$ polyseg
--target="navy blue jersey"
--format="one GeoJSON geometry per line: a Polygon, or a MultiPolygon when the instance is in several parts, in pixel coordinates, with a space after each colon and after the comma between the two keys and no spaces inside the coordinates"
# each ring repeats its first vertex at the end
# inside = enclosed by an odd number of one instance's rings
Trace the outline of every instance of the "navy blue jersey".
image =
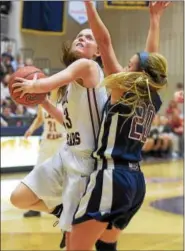
{"type": "Polygon", "coordinates": [[[151,93],[152,103],[141,102],[134,115],[132,116],[126,116],[131,112],[131,108],[129,106],[122,103],[111,105],[110,98],[107,102],[105,106],[98,138],[97,143],[96,149],[93,153],[93,157],[97,159],[112,159],[117,162],[125,160],[137,162],[141,160],[141,152],[143,145],[147,138],[150,131],[151,125],[154,117],[156,113],[159,110],[162,103],[160,97],[157,93],[151,93]]]}

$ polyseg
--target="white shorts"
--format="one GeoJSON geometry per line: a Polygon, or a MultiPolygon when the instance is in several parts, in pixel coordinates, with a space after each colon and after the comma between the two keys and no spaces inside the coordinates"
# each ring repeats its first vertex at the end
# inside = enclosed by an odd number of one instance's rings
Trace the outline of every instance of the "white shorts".
{"type": "Polygon", "coordinates": [[[82,195],[84,193],[87,180],[87,178],[91,173],[94,167],[94,160],[89,157],[83,157],[71,152],[69,147],[63,146],[52,158],[48,159],[44,162],[35,168],[24,178],[22,182],[32,190],[37,196],[39,198],[44,201],[48,209],[53,209],[58,205],[62,203],[64,208],[60,218],[60,222],[59,226],[64,230],[70,230],[71,225],[73,217],[82,195]]]}
{"type": "Polygon", "coordinates": [[[62,171],[63,173],[63,166],[62,159],[59,152],[57,152],[54,156],[48,159],[39,165],[38,165],[22,180],[22,184],[23,183],[33,191],[39,199],[43,200],[46,205],[48,209],[52,209],[56,207],[57,205],[61,204],[62,196],[62,192],[63,176],[62,171]]]}
{"type": "Polygon", "coordinates": [[[37,161],[37,165],[41,164],[42,163],[46,160],[54,155],[59,149],[64,142],[65,144],[66,139],[64,138],[61,139],[51,140],[46,139],[42,139],[41,144],[40,142],[40,147],[37,161]]]}
{"type": "Polygon", "coordinates": [[[84,177],[84,176],[74,173],[66,173],[65,171],[64,176],[64,180],[62,198],[63,205],[63,209],[59,222],[59,227],[64,231],[71,231],[73,218],[74,215],[78,206],[83,195],[84,194],[89,175],[84,177]]]}

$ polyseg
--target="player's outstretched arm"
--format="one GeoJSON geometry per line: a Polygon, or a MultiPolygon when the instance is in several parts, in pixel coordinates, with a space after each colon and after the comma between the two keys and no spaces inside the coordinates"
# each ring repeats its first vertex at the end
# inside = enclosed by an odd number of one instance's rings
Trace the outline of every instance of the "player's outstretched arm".
{"type": "Polygon", "coordinates": [[[14,89],[15,94],[17,92],[21,92],[20,98],[21,97],[22,97],[27,93],[46,93],[52,91],[52,90],[68,84],[76,80],[81,80],[83,81],[83,85],[88,88],[92,88],[96,86],[96,85],[99,81],[99,70],[97,66],[97,63],[92,60],[87,59],[83,58],[76,61],[69,66],[65,69],[58,73],[51,76],[47,78],[37,79],[36,79],[35,75],[33,80],[29,80],[21,78],[16,78],[17,82],[12,85],[14,89]]]}
{"type": "Polygon", "coordinates": [[[157,52],[159,51],[159,47],[160,29],[160,21],[164,11],[170,4],[172,2],[157,1],[159,2],[151,2],[149,3],[150,19],[150,26],[147,38],[146,44],[145,51],[150,52],[157,52]]]}
{"type": "Polygon", "coordinates": [[[40,105],[38,107],[37,115],[35,119],[34,119],[32,123],[28,129],[25,133],[24,135],[26,139],[27,138],[33,134],[35,130],[37,130],[43,123],[43,118],[42,109],[40,105]]]}
{"type": "Polygon", "coordinates": [[[106,75],[109,75],[113,73],[117,73],[122,71],[123,69],[121,65],[119,63],[114,51],[112,44],[111,37],[108,30],[102,21],[98,14],[96,9],[91,1],[85,1],[85,4],[87,12],[88,20],[90,27],[92,30],[97,43],[99,47],[100,52],[104,67],[106,75]]]}

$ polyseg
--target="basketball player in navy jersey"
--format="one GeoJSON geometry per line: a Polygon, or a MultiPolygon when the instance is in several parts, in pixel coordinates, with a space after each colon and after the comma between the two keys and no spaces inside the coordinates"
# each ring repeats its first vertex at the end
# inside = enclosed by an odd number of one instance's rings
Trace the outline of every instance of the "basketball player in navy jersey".
{"type": "Polygon", "coordinates": [[[144,176],[140,168],[141,155],[141,151],[149,132],[153,118],[160,108],[162,103],[158,91],[167,85],[167,66],[165,58],[161,54],[142,52],[137,54],[138,58],[137,68],[135,72],[122,72],[111,75],[102,82],[110,90],[111,95],[105,106],[96,147],[93,156],[96,161],[94,172],[91,175],[85,192],[82,198],[74,218],[72,231],[69,235],[69,241],[67,245],[67,250],[92,250],[94,244],[96,243],[97,250],[109,250],[110,244],[112,244],[112,250],[116,250],[116,244],[118,237],[121,232],[129,223],[132,218],[142,205],[145,195],[145,183],[144,176]]]}

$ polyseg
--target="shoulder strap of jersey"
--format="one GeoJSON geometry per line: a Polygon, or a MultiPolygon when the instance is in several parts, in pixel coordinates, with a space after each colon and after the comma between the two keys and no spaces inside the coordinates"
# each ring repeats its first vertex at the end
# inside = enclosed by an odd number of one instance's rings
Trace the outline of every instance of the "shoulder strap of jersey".
{"type": "Polygon", "coordinates": [[[95,127],[96,129],[95,121],[99,122],[98,123],[98,129],[100,126],[100,121],[101,123],[100,119],[98,109],[95,90],[94,88],[92,89],[88,89],[87,87],[87,94],[89,109],[91,120],[92,127],[94,139],[94,143],[96,143],[97,133],[95,127]],[[93,110],[92,105],[94,105],[94,109],[96,114],[93,114],[93,110]],[[95,120],[94,116],[98,117],[95,120]],[[92,100],[93,102],[90,101],[92,100]]]}
{"type": "MultiPolygon", "coordinates": [[[[94,88],[92,89],[88,89],[87,87],[87,95],[88,99],[89,109],[91,120],[92,127],[93,131],[94,139],[94,143],[96,143],[96,140],[97,136],[95,128],[96,128],[94,120],[94,118],[92,110],[92,105],[91,100],[90,93],[92,90],[93,99],[95,107],[97,118],[98,123],[98,127],[100,127],[101,119],[99,115],[97,102],[96,97],[96,93],[94,88]]],[[[104,74],[101,68],[97,62],[97,66],[99,71],[99,81],[103,80],[104,76],[104,74]]]]}

